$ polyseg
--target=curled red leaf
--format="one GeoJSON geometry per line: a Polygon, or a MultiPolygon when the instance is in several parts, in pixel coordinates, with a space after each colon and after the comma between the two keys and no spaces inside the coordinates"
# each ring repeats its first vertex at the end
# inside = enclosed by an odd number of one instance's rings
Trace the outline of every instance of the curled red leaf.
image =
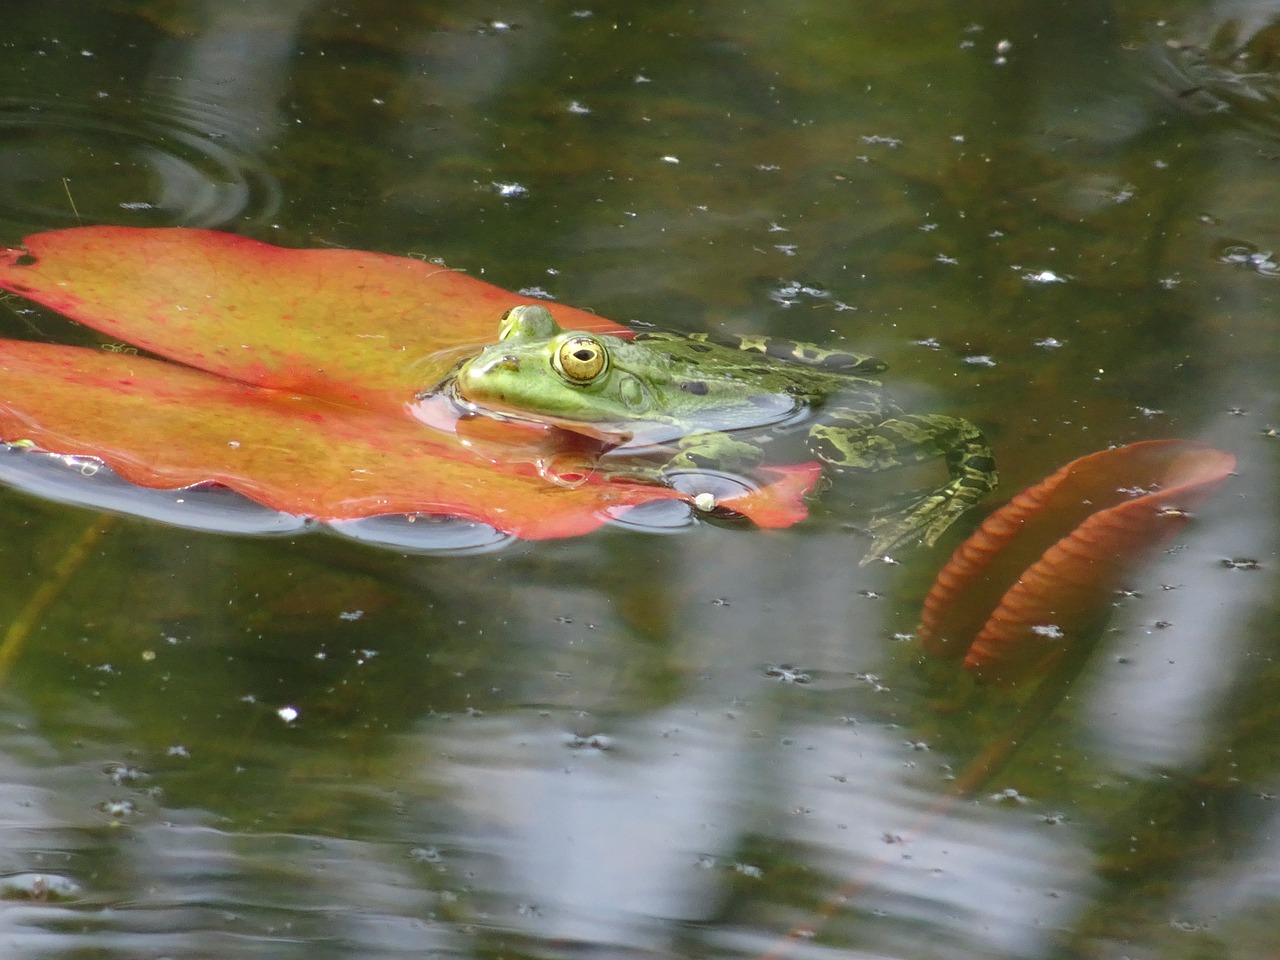
{"type": "Polygon", "coordinates": [[[1235,456],[1202,444],[1177,439],[1138,443],[1089,455],[1070,463],[1040,483],[1020,493],[992,515],[957,550],[939,574],[924,603],[918,635],[926,651],[939,656],[964,656],[964,666],[986,680],[1010,683],[1053,661],[1097,622],[1111,596],[1135,566],[1163,545],[1186,523],[1191,513],[1235,468],[1235,456]]]}

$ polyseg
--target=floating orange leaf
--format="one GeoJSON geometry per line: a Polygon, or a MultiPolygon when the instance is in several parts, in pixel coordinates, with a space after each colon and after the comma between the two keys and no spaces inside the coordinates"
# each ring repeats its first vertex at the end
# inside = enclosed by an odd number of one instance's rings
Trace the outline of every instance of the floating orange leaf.
{"type": "Polygon", "coordinates": [[[1200,444],[1181,440],[1148,441],[1097,453],[1070,463],[993,513],[955,553],[939,574],[924,603],[919,634],[925,649],[938,656],[965,656],[964,665],[984,679],[1009,683],[1055,659],[1101,617],[1111,596],[1136,565],[1159,548],[1185,524],[1189,514],[1235,469],[1234,455],[1200,444]]]}
{"type": "MultiPolygon", "coordinates": [[[[44,451],[97,457],[135,485],[169,489],[207,482],[222,484],[274,509],[325,520],[346,520],[388,514],[439,514],[480,521],[527,539],[586,533],[640,503],[694,497],[671,487],[612,479],[596,468],[602,449],[583,451],[577,436],[493,421],[471,432],[454,420],[425,420],[416,393],[437,383],[458,359],[495,338],[500,314],[525,298],[432,263],[357,251],[284,249],[223,233],[202,230],[89,227],[34,235],[19,249],[0,250],[0,285],[107,334],[175,362],[70,346],[0,340],[0,440],[29,440],[44,451]]],[[[766,527],[789,526],[806,516],[804,499],[820,475],[816,464],[759,470],[760,486],[738,484],[716,501],[766,527]]],[[[626,329],[591,313],[556,305],[556,317],[566,326],[627,335],[626,329]]]]}

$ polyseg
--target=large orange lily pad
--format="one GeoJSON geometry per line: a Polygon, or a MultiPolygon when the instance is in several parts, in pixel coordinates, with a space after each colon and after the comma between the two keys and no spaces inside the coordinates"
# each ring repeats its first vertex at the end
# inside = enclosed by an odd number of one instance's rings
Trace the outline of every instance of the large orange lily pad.
{"type": "MultiPolygon", "coordinates": [[[[49,452],[97,457],[126,479],[146,487],[177,488],[212,481],[275,509],[331,521],[398,513],[446,515],[481,521],[518,537],[537,538],[583,534],[634,505],[691,495],[663,486],[614,480],[590,469],[591,451],[581,451],[581,439],[552,430],[533,434],[509,424],[488,424],[480,445],[450,424],[426,423],[415,413],[417,392],[438,382],[458,359],[495,337],[499,315],[525,298],[433,263],[357,251],[285,249],[223,233],[202,230],[89,227],[33,235],[21,247],[0,251],[0,286],[164,359],[69,346],[0,339],[0,440],[29,441],[49,452]],[[550,465],[565,457],[588,464],[569,481],[550,465]]],[[[816,464],[762,469],[757,485],[719,503],[766,527],[788,526],[806,516],[804,498],[818,478],[816,464]]],[[[625,328],[588,312],[558,305],[554,310],[564,326],[625,334],[625,328]]]]}

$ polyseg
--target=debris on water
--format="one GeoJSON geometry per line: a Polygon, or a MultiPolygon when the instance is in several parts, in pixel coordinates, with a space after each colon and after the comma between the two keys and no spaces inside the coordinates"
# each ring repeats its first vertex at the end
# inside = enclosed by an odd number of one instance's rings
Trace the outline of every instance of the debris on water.
{"type": "Polygon", "coordinates": [[[591,109],[579,101],[575,100],[570,102],[567,108],[569,113],[577,115],[586,115],[591,113],[591,109]]]}
{"type": "Polygon", "coordinates": [[[1007,788],[994,794],[990,795],[989,799],[995,802],[1010,804],[1025,804],[1029,802],[1028,798],[1022,795],[1014,788],[1007,788]]]}
{"type": "Polygon", "coordinates": [[[81,893],[81,886],[69,878],[55,874],[29,872],[9,875],[0,879],[0,897],[6,900],[55,901],[64,901],[77,898],[81,893]]]}
{"type": "Polygon", "coordinates": [[[504,198],[512,198],[528,196],[529,192],[528,188],[521,184],[514,182],[493,182],[492,186],[499,195],[504,198]]]}
{"type": "Polygon", "coordinates": [[[993,358],[987,355],[972,355],[964,358],[963,362],[971,366],[978,366],[993,367],[998,364],[993,358]]]}
{"type": "Polygon", "coordinates": [[[132,800],[112,798],[101,802],[97,808],[117,821],[136,813],[136,805],[132,800]]]}
{"type": "Polygon", "coordinates": [[[1261,562],[1252,558],[1225,558],[1220,561],[1223,567],[1229,569],[1253,571],[1261,569],[1261,562]]]}
{"type": "Polygon", "coordinates": [[[1219,253],[1219,261],[1224,264],[1239,265],[1247,267],[1264,276],[1275,276],[1280,275],[1280,265],[1275,261],[1273,251],[1268,250],[1264,251],[1251,244],[1241,243],[1224,246],[1219,253]]]}
{"type": "MultiPolygon", "coordinates": [[[[1029,283],[1039,284],[1044,285],[1056,283],[1064,283],[1068,279],[1050,270],[1030,271],[1023,273],[1022,279],[1029,283]]],[[[1020,269],[1018,266],[1013,269],[1020,269]]]]}
{"type": "Polygon", "coordinates": [[[433,846],[426,847],[414,847],[409,852],[409,858],[415,862],[424,863],[437,863],[442,862],[443,858],[437,848],[433,846]]]}
{"type": "Polygon", "coordinates": [[[119,785],[136,783],[147,778],[147,774],[134,767],[121,763],[110,763],[103,767],[103,773],[107,775],[113,784],[119,785]]]}
{"type": "Polygon", "coordinates": [[[1065,342],[1052,337],[1047,337],[1034,342],[1034,346],[1046,349],[1056,349],[1063,346],[1065,342]]]}
{"type": "Polygon", "coordinates": [[[569,738],[567,745],[572,749],[592,749],[600,751],[608,751],[614,748],[614,740],[607,735],[595,734],[587,736],[575,735],[569,738]]]}
{"type": "Polygon", "coordinates": [[[287,724],[290,724],[297,720],[300,715],[300,711],[296,707],[290,706],[282,706],[276,712],[280,719],[287,724]]]}
{"type": "Polygon", "coordinates": [[[777,665],[768,665],[764,672],[765,676],[785,683],[806,684],[811,683],[811,676],[792,665],[786,663],[777,665]]]}

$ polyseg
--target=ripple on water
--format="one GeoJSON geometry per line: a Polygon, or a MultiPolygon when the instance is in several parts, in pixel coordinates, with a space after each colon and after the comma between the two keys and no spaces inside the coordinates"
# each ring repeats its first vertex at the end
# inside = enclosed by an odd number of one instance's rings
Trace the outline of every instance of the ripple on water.
{"type": "Polygon", "coordinates": [[[49,227],[97,223],[149,226],[181,225],[215,228],[235,222],[268,220],[278,209],[281,191],[278,181],[251,149],[257,138],[239,136],[240,120],[214,104],[160,94],[149,94],[145,102],[124,102],[106,98],[93,105],[26,98],[0,98],[0,219],[49,227]]]}
{"type": "MultiPolygon", "coordinates": [[[[296,532],[315,525],[303,517],[262,506],[225,487],[213,483],[172,490],[144,488],[124,480],[96,458],[58,455],[7,445],[0,450],[0,483],[55,501],[140,516],[189,529],[236,534],[270,534],[296,532]]],[[[327,523],[335,532],[357,540],[416,553],[445,554],[468,554],[498,549],[515,539],[486,524],[450,516],[396,515],[327,523]]]]}
{"type": "Polygon", "coordinates": [[[254,534],[287,532],[300,529],[307,524],[303,518],[262,507],[221,486],[209,485],[173,490],[143,488],[125,481],[95,458],[66,456],[27,450],[17,446],[6,446],[0,452],[0,483],[55,501],[140,516],[191,529],[228,533],[254,534]]]}

